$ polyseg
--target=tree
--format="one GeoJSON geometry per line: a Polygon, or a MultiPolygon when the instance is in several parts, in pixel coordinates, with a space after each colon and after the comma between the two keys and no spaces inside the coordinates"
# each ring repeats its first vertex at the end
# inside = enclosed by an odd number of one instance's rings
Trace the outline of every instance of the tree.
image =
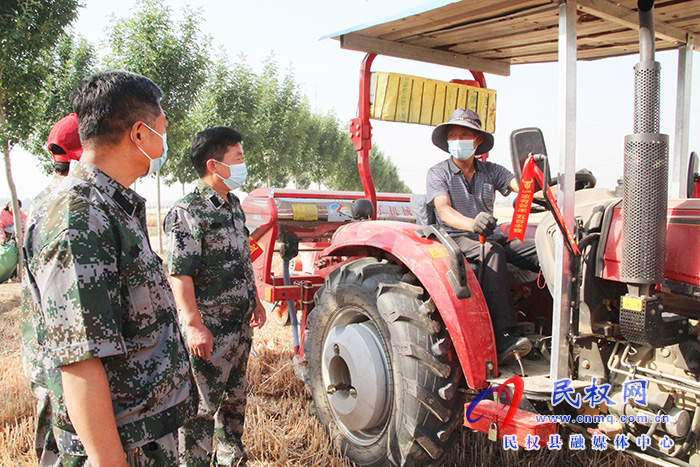
{"type": "Polygon", "coordinates": [[[51,128],[59,119],[72,112],[72,99],[75,90],[81,81],[94,72],[94,47],[83,38],[67,32],[62,34],[52,54],[50,69],[44,92],[45,97],[36,112],[42,116],[36,124],[34,131],[30,138],[23,144],[29,152],[39,156],[44,162],[44,170],[48,173],[53,173],[52,159],[47,151],[46,142],[51,128]]]}
{"type": "Polygon", "coordinates": [[[35,110],[45,97],[44,90],[50,72],[51,52],[62,32],[77,16],[78,0],[4,0],[0,13],[0,46],[3,52],[0,56],[0,144],[4,156],[7,179],[11,194],[18,247],[18,266],[23,264],[22,252],[23,236],[21,227],[18,202],[10,164],[10,151],[17,144],[25,141],[34,132],[37,121],[41,117],[35,110]]]}
{"type": "MultiPolygon", "coordinates": [[[[228,61],[222,51],[213,67],[208,81],[202,94],[199,107],[196,112],[197,120],[201,122],[204,128],[219,126],[229,126],[240,132],[244,137],[243,145],[246,155],[246,164],[249,172],[247,184],[242,188],[249,189],[262,184],[262,179],[267,175],[262,158],[267,142],[264,136],[264,129],[260,122],[263,111],[261,105],[261,95],[264,88],[259,78],[253,71],[243,54],[239,55],[238,59],[232,66],[228,61]]],[[[275,177],[275,182],[281,181],[275,177]]]]}
{"type": "Polygon", "coordinates": [[[375,146],[370,151],[370,166],[377,191],[383,192],[406,193],[411,193],[410,189],[400,178],[397,167],[393,163],[384,153],[380,148],[375,146]]]}
{"type": "MultiPolygon", "coordinates": [[[[411,193],[410,189],[399,177],[397,168],[378,146],[374,146],[370,149],[369,158],[370,168],[376,191],[381,192],[411,193]]],[[[339,154],[332,174],[329,178],[329,188],[337,190],[351,190],[362,191],[363,189],[359,173],[357,161],[357,153],[348,137],[347,142],[343,151],[339,154]]]]}
{"type": "MultiPolygon", "coordinates": [[[[225,125],[242,132],[249,178],[242,188],[248,191],[258,186],[285,187],[291,181],[296,188],[306,189],[314,182],[320,190],[322,184],[334,189],[362,190],[357,167],[357,155],[348,134],[347,125],[341,124],[333,113],[323,115],[312,112],[307,100],[300,91],[291,68],[280,82],[278,67],[273,54],[267,58],[262,72],[256,75],[242,54],[232,66],[221,53],[210,71],[209,77],[198,106],[195,120],[207,127],[225,125]]],[[[396,168],[389,159],[375,149],[370,155],[372,168],[378,170],[374,180],[380,191],[409,191],[407,186],[400,181],[396,168]]]]}
{"type": "Polygon", "coordinates": [[[272,53],[265,61],[261,75],[255,74],[242,54],[232,67],[221,56],[216,62],[198,112],[202,122],[206,122],[208,126],[226,125],[240,131],[244,138],[248,179],[242,189],[249,190],[258,186],[286,186],[290,178],[295,178],[299,183],[309,185],[305,177],[309,166],[300,162],[301,152],[305,144],[305,123],[310,113],[306,100],[299,90],[291,69],[280,84],[277,64],[272,53]]]}
{"type": "Polygon", "coordinates": [[[197,105],[197,101],[204,86],[211,61],[210,56],[211,38],[200,32],[201,12],[183,8],[183,18],[179,21],[173,21],[171,8],[164,5],[163,0],[138,0],[134,6],[133,17],[113,20],[107,32],[109,49],[103,65],[110,68],[120,68],[142,74],[153,80],[163,91],[164,95],[161,104],[168,119],[168,162],[161,171],[167,183],[192,181],[195,177],[189,158],[189,147],[193,129],[201,126],[192,119],[192,108],[197,105]]]}
{"type": "MultiPolygon", "coordinates": [[[[105,59],[105,66],[125,69],[147,76],[160,86],[164,95],[161,105],[168,119],[168,163],[157,174],[157,223],[161,226],[160,178],[163,174],[166,183],[184,183],[196,178],[188,154],[193,129],[199,126],[192,118],[192,110],[206,81],[210,58],[209,53],[211,38],[200,33],[201,13],[184,8],[182,21],[174,22],[171,18],[171,9],[163,4],[162,0],[138,0],[134,7],[134,17],[113,21],[108,32],[109,53],[105,59]]],[[[162,230],[158,228],[159,250],[162,251],[162,230]]]]}
{"type": "Polygon", "coordinates": [[[320,129],[317,125],[318,117],[312,114],[307,101],[303,99],[298,105],[293,119],[287,121],[287,136],[291,138],[287,148],[286,161],[286,169],[296,189],[307,189],[313,178],[313,166],[323,163],[317,149],[320,143],[320,129]]]}
{"type": "Polygon", "coordinates": [[[263,73],[259,76],[257,89],[258,99],[258,111],[256,115],[254,132],[264,143],[260,156],[256,158],[252,173],[254,177],[252,181],[257,178],[268,186],[286,186],[289,179],[291,159],[298,154],[299,140],[302,136],[299,126],[300,115],[303,105],[303,98],[293,77],[293,71],[289,71],[280,86],[278,75],[278,68],[272,53],[265,61],[263,73]]]}
{"type": "Polygon", "coordinates": [[[343,130],[334,113],[330,112],[324,115],[313,114],[311,124],[317,132],[316,144],[313,156],[314,162],[310,167],[310,178],[320,190],[322,184],[335,189],[346,185],[340,180],[343,176],[353,171],[352,159],[357,157],[347,131],[343,130]]]}

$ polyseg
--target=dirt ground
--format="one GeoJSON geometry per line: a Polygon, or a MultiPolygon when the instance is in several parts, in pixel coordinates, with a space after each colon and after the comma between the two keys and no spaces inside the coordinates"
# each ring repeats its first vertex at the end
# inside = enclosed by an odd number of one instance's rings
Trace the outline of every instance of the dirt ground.
{"type": "MultiPolygon", "coordinates": [[[[350,462],[333,452],[330,441],[323,428],[309,412],[310,395],[303,383],[295,376],[292,361],[291,327],[278,327],[269,320],[266,326],[255,332],[254,345],[257,355],[250,357],[248,368],[249,389],[244,442],[250,460],[249,467],[350,467],[350,462]]],[[[33,399],[22,371],[19,335],[19,283],[0,284],[0,402],[0,466],[15,467],[36,466],[31,450],[34,419],[33,399]]],[[[445,466],[535,466],[539,467],[570,466],[623,467],[644,465],[627,456],[622,456],[612,452],[602,453],[592,450],[549,452],[503,451],[501,445],[489,442],[486,435],[462,428],[457,443],[446,460],[445,466]]]]}

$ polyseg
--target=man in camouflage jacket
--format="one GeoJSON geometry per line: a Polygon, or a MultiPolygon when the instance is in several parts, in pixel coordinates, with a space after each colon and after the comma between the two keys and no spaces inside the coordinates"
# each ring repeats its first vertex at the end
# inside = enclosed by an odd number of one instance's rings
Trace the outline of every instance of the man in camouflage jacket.
{"type": "Polygon", "coordinates": [[[231,128],[219,127],[206,130],[195,135],[191,147],[191,161],[201,180],[196,188],[176,203],[165,218],[164,225],[167,241],[167,266],[187,343],[200,401],[198,415],[180,430],[180,465],[191,467],[198,466],[237,466],[245,465],[246,459],[241,441],[246,403],[246,369],[252,336],[251,326],[261,326],[265,320],[265,311],[257,297],[250,255],[250,245],[244,217],[239,200],[231,191],[243,183],[246,175],[240,134],[231,128]],[[217,451],[212,453],[214,443],[217,451]]]}
{"type": "Polygon", "coordinates": [[[39,346],[43,351],[54,412],[53,430],[61,456],[60,465],[78,466],[105,465],[120,467],[175,465],[177,452],[176,431],[190,414],[192,403],[190,367],[177,322],[175,303],[160,260],[150,248],[145,222],[145,200],[128,188],[136,179],[160,167],[166,155],[166,119],[160,106],[161,91],[149,78],[123,71],[108,71],[86,78],[73,101],[84,151],[81,159],[32,216],[26,234],[26,270],[39,346]]]}
{"type": "MultiPolygon", "coordinates": [[[[39,467],[56,465],[59,461],[59,452],[52,432],[52,421],[54,417],[49,389],[49,380],[44,363],[46,356],[40,358],[42,350],[38,344],[37,327],[32,318],[38,315],[32,312],[33,306],[26,273],[22,281],[22,314],[21,337],[24,372],[29,380],[30,387],[37,401],[34,446],[39,467]]],[[[82,148],[78,131],[77,114],[71,113],[58,121],[50,131],[47,143],[48,150],[54,160],[54,176],[49,185],[34,198],[30,207],[28,217],[31,218],[33,213],[42,208],[46,197],[53,191],[68,174],[70,161],[80,159],[82,148]]],[[[54,374],[54,381],[60,381],[60,375],[54,374]]],[[[54,389],[60,391],[60,385],[54,389]]]]}

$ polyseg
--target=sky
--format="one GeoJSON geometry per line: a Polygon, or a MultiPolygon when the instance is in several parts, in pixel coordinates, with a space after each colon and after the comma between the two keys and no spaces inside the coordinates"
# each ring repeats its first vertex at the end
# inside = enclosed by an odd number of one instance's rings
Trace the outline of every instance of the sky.
{"type": "MultiPolygon", "coordinates": [[[[316,111],[325,112],[332,109],[343,123],[357,115],[360,64],[365,54],[341,49],[338,41],[320,38],[331,33],[384,18],[430,2],[425,0],[262,0],[255,2],[236,0],[166,0],[177,19],[185,5],[201,10],[203,18],[202,31],[212,36],[214,47],[224,49],[232,63],[243,53],[256,72],[262,71],[262,62],[273,52],[283,75],[291,66],[296,80],[316,111]]],[[[622,173],[624,136],[632,133],[634,65],[640,59],[634,56],[578,63],[577,140],[576,167],[590,169],[598,179],[598,186],[614,188],[622,173]]],[[[489,160],[510,168],[509,135],[515,128],[538,127],[543,131],[554,175],[559,167],[558,82],[558,64],[512,65],[510,77],[486,75],[488,88],[497,90],[495,145],[489,160]]],[[[425,193],[425,174],[430,167],[447,157],[430,142],[431,127],[372,120],[373,143],[384,151],[398,168],[401,177],[415,193],[425,193]]],[[[95,45],[102,41],[111,16],[122,17],[137,14],[134,0],[123,0],[117,3],[100,0],[85,0],[73,28],[95,45]]],[[[378,56],[372,71],[388,71],[441,80],[472,78],[467,70],[378,56]]],[[[662,63],[661,132],[670,135],[673,142],[675,115],[675,94],[678,52],[657,52],[657,60],[662,63]]],[[[11,157],[14,177],[20,199],[31,199],[50,181],[38,168],[38,159],[21,150],[14,150],[11,157]]],[[[699,105],[700,60],[695,53],[693,79],[696,91],[691,97],[691,126],[698,121],[699,105]]],[[[137,181],[135,189],[149,200],[150,206],[155,202],[156,186],[154,178],[137,181]]],[[[182,196],[182,186],[163,187],[162,198],[166,203],[182,196]]],[[[691,133],[690,150],[700,149],[700,136],[691,133]]],[[[0,186],[0,199],[9,197],[9,190],[4,181],[0,186]]]]}

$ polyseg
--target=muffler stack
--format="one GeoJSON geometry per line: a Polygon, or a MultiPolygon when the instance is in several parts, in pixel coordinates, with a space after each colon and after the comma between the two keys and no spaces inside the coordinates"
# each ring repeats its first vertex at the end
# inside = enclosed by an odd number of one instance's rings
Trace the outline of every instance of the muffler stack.
{"type": "Polygon", "coordinates": [[[634,134],[625,136],[623,215],[621,281],[640,285],[661,283],[664,278],[666,250],[666,222],[667,210],[669,137],[659,132],[660,96],[660,64],[655,61],[653,1],[639,1],[640,39],[640,61],[635,67],[635,89],[634,134]]]}
{"type": "Polygon", "coordinates": [[[654,34],[653,1],[638,1],[640,25],[640,61],[635,67],[635,100],[634,133],[625,137],[624,181],[621,280],[628,284],[628,294],[621,298],[619,321],[623,336],[632,343],[661,347],[681,342],[687,338],[687,319],[664,310],[663,301],[649,292],[653,284],[663,282],[665,275],[666,244],[668,155],[669,137],[659,133],[660,93],[660,64],[654,60],[654,34]]]}

